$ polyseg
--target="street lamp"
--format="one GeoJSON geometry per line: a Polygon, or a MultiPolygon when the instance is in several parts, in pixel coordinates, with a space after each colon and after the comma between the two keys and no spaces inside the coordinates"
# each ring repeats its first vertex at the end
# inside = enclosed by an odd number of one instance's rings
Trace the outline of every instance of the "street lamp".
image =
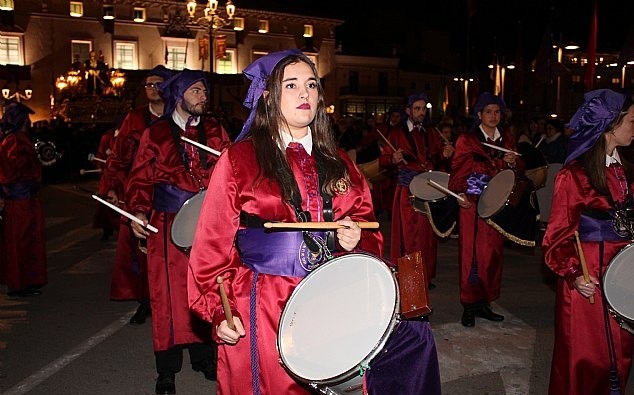
{"type": "Polygon", "coordinates": [[[231,0],[227,0],[225,7],[226,17],[221,16],[218,11],[219,2],[216,0],[212,0],[208,1],[207,6],[204,10],[204,16],[200,17],[196,19],[195,16],[197,3],[193,0],[190,0],[187,4],[187,10],[190,17],[190,21],[208,30],[209,36],[209,46],[210,68],[210,72],[214,74],[215,58],[214,52],[215,46],[215,40],[214,38],[216,30],[228,26],[232,24],[233,17],[236,11],[236,7],[231,0]]]}
{"type": "Polygon", "coordinates": [[[1,91],[3,96],[5,100],[9,100],[14,99],[19,103],[22,100],[27,100],[31,99],[33,91],[30,87],[27,87],[24,91],[24,93],[22,93],[18,90],[16,90],[12,95],[10,90],[8,87],[4,87],[1,91]]]}

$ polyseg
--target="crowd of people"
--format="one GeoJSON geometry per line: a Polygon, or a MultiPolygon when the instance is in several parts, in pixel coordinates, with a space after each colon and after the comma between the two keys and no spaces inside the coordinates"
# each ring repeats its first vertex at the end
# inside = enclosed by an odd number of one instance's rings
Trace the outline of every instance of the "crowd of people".
{"type": "MultiPolygon", "coordinates": [[[[372,257],[397,273],[403,257],[421,254],[425,292],[435,287],[438,240],[456,235],[459,248],[459,301],[463,308],[460,324],[472,329],[479,318],[500,323],[506,317],[495,312],[491,304],[501,297],[504,250],[506,242],[535,247],[538,225],[544,225],[543,249],[545,263],[559,278],[556,294],[556,330],[549,394],[615,394],[624,391],[634,354],[633,331],[624,330],[602,294],[601,279],[609,263],[634,237],[630,213],[633,208],[631,151],[627,148],[634,139],[634,106],[630,97],[610,90],[590,91],[569,123],[540,116],[524,122],[513,118],[503,99],[486,91],[476,98],[471,119],[430,118],[427,93],[414,92],[380,118],[360,120],[345,116],[335,121],[326,113],[324,93],[315,65],[299,49],[269,53],[243,70],[251,82],[244,105],[250,112],[240,131],[230,131],[207,113],[209,82],[202,70],[173,71],[158,65],[142,80],[146,103],[115,120],[113,128],[103,135],[97,156],[103,159],[98,195],[130,214],[134,220],[97,206],[94,227],[104,228],[104,240],[116,233],[117,241],[110,296],[113,301],[137,301],[139,307],[128,323],[141,326],[151,317],[156,374],[155,394],[176,394],[176,374],[182,369],[184,349],[189,352],[192,369],[218,383],[218,394],[310,394],[315,383],[280,361],[280,324],[287,302],[300,291],[304,280],[323,268],[342,263],[341,257],[372,257]],[[202,200],[192,240],[186,246],[177,241],[177,218],[192,199],[202,200]],[[382,232],[374,225],[382,214],[391,221],[389,255],[382,232]],[[549,180],[551,189],[549,201],[537,201],[536,194],[549,180]],[[550,216],[547,223],[540,218],[540,207],[548,204],[550,216]],[[510,187],[516,199],[496,200],[510,187]]],[[[29,108],[14,102],[7,107],[0,126],[0,280],[12,297],[36,296],[47,282],[43,214],[37,191],[42,169],[27,133],[29,108]]],[[[317,383],[323,389],[356,379],[363,394],[441,394],[440,369],[432,327],[427,317],[420,315],[390,322],[389,335],[369,361],[358,361],[359,369],[317,383]]]]}

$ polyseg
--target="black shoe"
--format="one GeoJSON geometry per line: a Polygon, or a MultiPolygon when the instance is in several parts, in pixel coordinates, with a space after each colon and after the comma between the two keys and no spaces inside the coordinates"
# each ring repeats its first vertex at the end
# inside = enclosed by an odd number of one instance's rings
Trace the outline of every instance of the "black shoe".
{"type": "Polygon", "coordinates": [[[475,316],[486,319],[490,321],[492,321],[499,322],[504,320],[504,316],[496,313],[492,311],[489,305],[485,305],[475,310],[475,316]]]}
{"type": "Polygon", "coordinates": [[[149,301],[141,302],[134,315],[129,319],[129,324],[134,325],[140,325],[144,324],[148,316],[151,316],[151,309],[149,301]]]}
{"type": "Polygon", "coordinates": [[[175,373],[160,373],[156,381],[155,392],[157,395],[170,394],[176,394],[175,383],[175,373]]]}
{"type": "Polygon", "coordinates": [[[217,381],[217,362],[210,360],[206,360],[192,364],[192,369],[197,372],[202,372],[207,380],[212,381],[217,381]]]}
{"type": "Polygon", "coordinates": [[[475,312],[473,308],[471,307],[465,307],[462,315],[461,322],[463,326],[468,327],[474,327],[475,325],[475,312]]]}

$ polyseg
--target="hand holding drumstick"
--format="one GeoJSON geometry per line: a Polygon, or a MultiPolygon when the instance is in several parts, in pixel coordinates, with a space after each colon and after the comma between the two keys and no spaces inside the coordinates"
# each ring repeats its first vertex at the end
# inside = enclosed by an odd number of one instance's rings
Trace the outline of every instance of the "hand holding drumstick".
{"type": "Polygon", "coordinates": [[[223,282],[223,277],[218,275],[217,281],[219,285],[219,290],[226,320],[223,320],[216,329],[217,335],[221,340],[228,344],[236,344],[240,338],[246,335],[245,331],[240,318],[233,316],[226,293],[223,282]]]}
{"type": "Polygon", "coordinates": [[[578,231],[575,231],[575,236],[577,244],[582,271],[583,275],[576,278],[574,282],[575,287],[581,295],[589,299],[590,303],[594,305],[594,295],[596,291],[596,287],[599,283],[597,278],[590,276],[586,264],[585,257],[579,237],[578,231]]]}

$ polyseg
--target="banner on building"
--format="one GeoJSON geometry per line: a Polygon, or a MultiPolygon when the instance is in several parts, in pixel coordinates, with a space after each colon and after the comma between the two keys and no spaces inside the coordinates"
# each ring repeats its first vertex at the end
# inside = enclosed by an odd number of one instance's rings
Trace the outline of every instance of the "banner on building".
{"type": "Polygon", "coordinates": [[[221,59],[226,57],[226,35],[217,35],[215,41],[216,54],[216,59],[221,59]]]}

